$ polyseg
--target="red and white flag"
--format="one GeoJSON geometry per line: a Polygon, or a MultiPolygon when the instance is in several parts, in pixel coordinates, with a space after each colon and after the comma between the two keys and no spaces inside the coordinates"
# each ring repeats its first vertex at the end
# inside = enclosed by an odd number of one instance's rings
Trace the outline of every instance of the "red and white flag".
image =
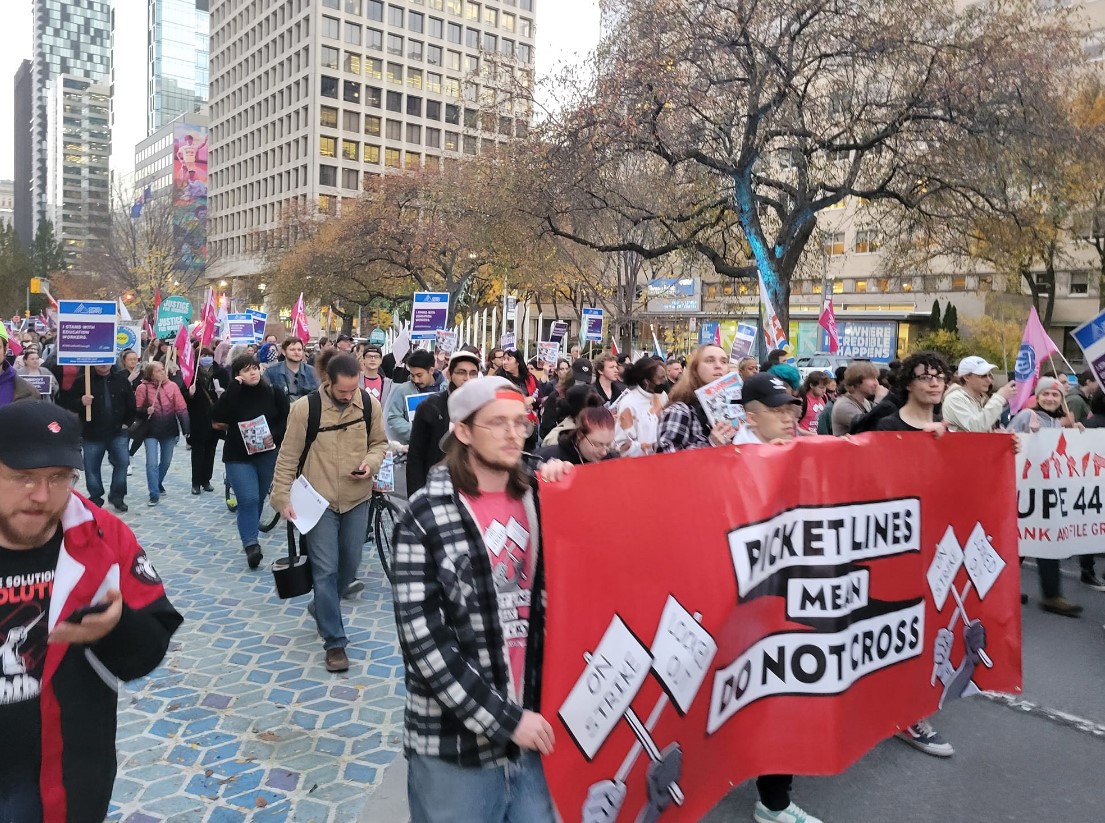
{"type": "Polygon", "coordinates": [[[825,299],[819,317],[818,324],[826,332],[828,339],[828,349],[830,353],[836,353],[839,349],[839,334],[833,304],[831,291],[826,293],[825,299]]]}
{"type": "Polygon", "coordinates": [[[310,338],[310,334],[306,314],[303,293],[301,293],[292,311],[291,319],[292,331],[293,336],[298,338],[306,345],[310,338]]]}
{"type": "Polygon", "coordinates": [[[788,345],[786,334],[776,313],[762,274],[760,272],[759,279],[760,300],[763,312],[763,327],[766,344],[769,350],[787,349],[788,345]]]}
{"type": "Polygon", "coordinates": [[[616,339],[612,334],[611,339],[611,354],[616,357],[620,353],[619,350],[616,339]]]}
{"type": "Polygon", "coordinates": [[[1014,395],[1010,402],[1010,411],[1014,414],[1024,407],[1029,397],[1033,394],[1040,374],[1043,361],[1051,355],[1059,351],[1052,339],[1048,336],[1041,323],[1035,306],[1030,311],[1022,341],[1015,364],[1014,375],[1016,386],[1014,395]]]}
{"type": "Polygon", "coordinates": [[[195,367],[194,352],[187,326],[182,322],[179,329],[175,344],[178,365],[181,370],[184,385],[189,387],[192,383],[195,375],[195,367]]]}

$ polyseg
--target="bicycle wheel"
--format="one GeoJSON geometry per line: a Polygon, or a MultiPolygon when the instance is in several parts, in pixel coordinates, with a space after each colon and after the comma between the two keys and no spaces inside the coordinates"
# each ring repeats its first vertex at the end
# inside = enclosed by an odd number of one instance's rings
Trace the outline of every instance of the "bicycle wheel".
{"type": "Polygon", "coordinates": [[[401,514],[401,509],[387,496],[382,494],[373,501],[373,514],[375,543],[380,562],[387,579],[391,582],[392,540],[395,526],[401,514]]]}

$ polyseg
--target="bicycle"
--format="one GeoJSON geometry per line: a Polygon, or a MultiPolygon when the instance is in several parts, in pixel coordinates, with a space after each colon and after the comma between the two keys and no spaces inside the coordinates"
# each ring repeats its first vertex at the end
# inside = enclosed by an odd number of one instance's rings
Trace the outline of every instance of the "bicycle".
{"type": "MultiPolygon", "coordinates": [[[[395,526],[402,512],[402,507],[393,501],[395,485],[394,480],[389,484],[385,484],[384,488],[390,487],[390,491],[379,488],[379,475],[373,487],[369,503],[369,514],[365,540],[374,542],[382,568],[388,581],[391,582],[392,538],[395,526]]],[[[405,454],[395,454],[392,460],[392,478],[405,464],[405,454]]]]}

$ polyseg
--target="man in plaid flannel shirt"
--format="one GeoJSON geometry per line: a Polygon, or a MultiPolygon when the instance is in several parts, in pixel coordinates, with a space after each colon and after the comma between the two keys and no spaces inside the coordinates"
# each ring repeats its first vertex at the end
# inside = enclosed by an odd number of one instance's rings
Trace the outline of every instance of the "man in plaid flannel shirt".
{"type": "MultiPolygon", "coordinates": [[[[544,592],[537,510],[533,482],[523,465],[523,444],[533,431],[522,393],[504,378],[488,377],[469,381],[450,395],[448,409],[452,430],[441,440],[445,460],[430,470],[425,486],[415,494],[396,528],[392,575],[395,611],[406,672],[405,752],[409,762],[408,797],[412,823],[499,822],[553,823],[556,819],[539,755],[553,751],[553,727],[539,714],[544,608],[544,592]]],[[[542,468],[541,479],[553,482],[571,469],[569,465],[555,460],[542,468]]]]}

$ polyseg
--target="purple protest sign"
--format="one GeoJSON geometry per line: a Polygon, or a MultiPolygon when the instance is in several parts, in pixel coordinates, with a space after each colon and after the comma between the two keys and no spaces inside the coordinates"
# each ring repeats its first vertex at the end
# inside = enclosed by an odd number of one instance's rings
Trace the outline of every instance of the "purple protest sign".
{"type": "Polygon", "coordinates": [[[440,330],[444,330],[448,327],[449,293],[416,292],[413,296],[410,335],[410,340],[436,340],[436,333],[440,330]]]}
{"type": "Polygon", "coordinates": [[[57,360],[59,365],[79,366],[112,365],[116,359],[116,304],[112,301],[83,301],[68,300],[60,301],[58,315],[57,360]]]}

